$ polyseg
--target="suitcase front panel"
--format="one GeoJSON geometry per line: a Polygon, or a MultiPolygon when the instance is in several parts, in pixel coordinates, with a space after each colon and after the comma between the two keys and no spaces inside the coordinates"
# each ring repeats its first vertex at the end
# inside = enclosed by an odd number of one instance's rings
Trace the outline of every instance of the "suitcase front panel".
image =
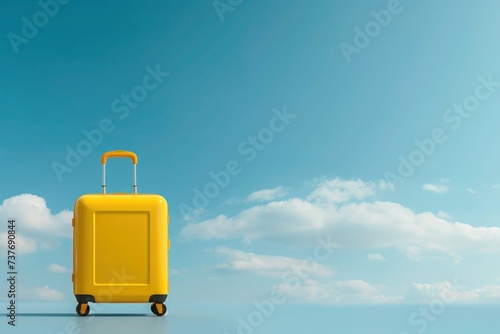
{"type": "Polygon", "coordinates": [[[94,285],[109,285],[112,281],[114,285],[146,285],[150,283],[150,242],[149,238],[150,230],[150,216],[148,211],[139,211],[135,212],[131,211],[124,212],[114,211],[97,211],[94,216],[94,285]],[[116,273],[123,269],[133,280],[127,283],[116,282],[116,273]]]}

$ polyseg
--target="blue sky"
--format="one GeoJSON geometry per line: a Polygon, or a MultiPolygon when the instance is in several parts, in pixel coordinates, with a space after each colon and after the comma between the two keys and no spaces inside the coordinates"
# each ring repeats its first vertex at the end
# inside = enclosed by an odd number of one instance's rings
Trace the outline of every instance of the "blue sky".
{"type": "MultiPolygon", "coordinates": [[[[170,204],[170,251],[171,304],[223,301],[228,304],[249,305],[276,288],[298,305],[345,305],[355,303],[405,303],[431,299],[450,293],[457,297],[452,302],[495,303],[500,299],[500,270],[494,265],[500,258],[500,232],[498,206],[500,199],[500,157],[495,150],[500,114],[500,52],[495,43],[499,30],[495,1],[369,1],[232,1],[190,3],[178,1],[124,1],[117,5],[94,1],[59,3],[57,12],[39,27],[36,35],[26,39],[26,21],[43,20],[37,1],[5,1],[0,12],[1,49],[0,106],[1,198],[0,219],[15,216],[24,242],[19,263],[25,300],[32,302],[54,300],[72,303],[70,218],[74,201],[82,194],[100,192],[100,155],[107,150],[124,149],[138,153],[138,192],[162,194],[170,204]],[[336,250],[306,274],[297,287],[282,279],[285,272],[314,255],[318,238],[332,237],[336,250]],[[193,199],[211,187],[214,195],[196,208],[193,199]],[[83,152],[68,165],[67,154],[74,150],[83,152]],[[413,169],[402,176],[401,159],[413,169]],[[217,186],[210,173],[225,175],[217,186]],[[346,45],[358,51],[346,55],[346,45]],[[466,287],[457,292],[455,281],[466,287]],[[84,133],[93,133],[92,144],[84,133]]],[[[108,163],[108,192],[131,191],[131,170],[128,160],[118,160],[108,163]]]]}

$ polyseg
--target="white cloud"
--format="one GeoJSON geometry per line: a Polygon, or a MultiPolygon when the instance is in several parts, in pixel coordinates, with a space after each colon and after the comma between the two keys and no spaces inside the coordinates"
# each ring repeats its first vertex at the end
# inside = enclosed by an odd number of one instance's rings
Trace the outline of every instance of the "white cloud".
{"type": "Polygon", "coordinates": [[[309,234],[311,230],[318,230],[322,228],[324,223],[323,218],[324,213],[323,209],[312,204],[298,199],[285,200],[287,201],[271,202],[262,206],[257,206],[243,211],[238,215],[232,218],[222,215],[215,218],[198,223],[188,225],[181,232],[182,236],[189,238],[206,239],[216,239],[241,238],[250,241],[255,239],[268,238],[287,239],[293,237],[298,237],[302,238],[301,233],[309,234]]]}
{"type": "Polygon", "coordinates": [[[458,260],[460,253],[500,253],[500,227],[476,227],[466,224],[445,219],[428,212],[417,213],[397,203],[377,201],[370,202],[358,200],[373,195],[376,188],[382,188],[374,183],[365,183],[359,180],[342,182],[339,178],[330,182],[326,181],[318,186],[308,198],[308,200],[297,198],[275,201],[246,209],[233,216],[220,215],[214,218],[195,224],[189,224],[181,232],[182,237],[194,239],[219,239],[266,240],[294,246],[313,246],[318,236],[329,235],[340,247],[370,250],[392,248],[398,249],[410,258],[417,260],[427,253],[432,254],[446,254],[458,260]]]}
{"type": "Polygon", "coordinates": [[[451,215],[443,211],[439,211],[437,214],[437,217],[449,220],[452,218],[451,215]]]}
{"type": "Polygon", "coordinates": [[[414,283],[406,294],[405,299],[406,301],[415,302],[423,302],[437,299],[447,303],[462,302],[468,302],[477,300],[479,296],[475,293],[465,291],[465,288],[452,283],[448,281],[442,281],[444,282],[430,283],[414,283]]]}
{"type": "Polygon", "coordinates": [[[471,194],[474,195],[478,194],[478,191],[475,190],[471,188],[467,188],[466,191],[471,194]]]}
{"type": "Polygon", "coordinates": [[[293,300],[300,302],[327,304],[348,304],[385,303],[397,302],[399,298],[389,297],[383,294],[383,286],[375,286],[370,284],[363,280],[349,280],[323,284],[311,280],[303,284],[298,286],[286,283],[280,284],[276,287],[282,291],[285,295],[293,300]]]}
{"type": "Polygon", "coordinates": [[[479,295],[480,300],[484,301],[485,302],[499,302],[500,300],[500,286],[498,285],[488,285],[490,286],[485,286],[479,289],[471,290],[479,295]]]}
{"type": "Polygon", "coordinates": [[[29,231],[48,235],[72,237],[72,225],[71,227],[72,212],[67,210],[62,211],[56,214],[52,214],[44,199],[38,196],[30,194],[22,194],[5,199],[0,207],[0,220],[5,221],[10,218],[15,218],[18,226],[18,231],[29,231]]]}
{"type": "Polygon", "coordinates": [[[370,253],[368,254],[368,258],[369,260],[378,261],[384,261],[385,259],[383,255],[376,253],[370,253]]]}
{"type": "Polygon", "coordinates": [[[428,191],[433,192],[437,194],[443,194],[447,192],[448,192],[449,189],[448,186],[441,184],[424,184],[423,187],[423,189],[428,191]]]}
{"type": "Polygon", "coordinates": [[[206,212],[206,209],[201,208],[197,208],[188,214],[184,214],[183,216],[183,220],[189,223],[193,223],[199,221],[200,217],[206,212]]]}
{"type": "Polygon", "coordinates": [[[285,197],[288,194],[284,187],[280,186],[275,188],[269,189],[264,189],[256,191],[247,196],[245,199],[241,199],[233,197],[227,200],[225,204],[241,204],[253,202],[266,202],[285,197]]]}
{"type": "MultiPolygon", "coordinates": [[[[22,194],[5,199],[0,207],[0,221],[6,221],[12,218],[16,219],[16,253],[21,254],[35,253],[38,250],[49,250],[59,245],[58,237],[72,237],[72,231],[71,221],[72,217],[72,211],[64,210],[56,214],[52,214],[44,199],[38,196],[30,194],[22,194]]],[[[0,250],[3,250],[0,256],[4,256],[7,244],[7,234],[2,232],[0,235],[0,250]]]]}
{"type": "Polygon", "coordinates": [[[360,179],[350,180],[343,180],[339,178],[332,179],[321,182],[317,188],[309,195],[307,199],[313,201],[325,201],[331,203],[341,203],[356,200],[361,200],[374,196],[377,190],[395,189],[393,185],[389,184],[385,181],[379,181],[378,183],[370,182],[364,182],[360,179]]]}
{"type": "Polygon", "coordinates": [[[60,292],[56,290],[52,289],[47,286],[42,286],[44,287],[38,287],[34,288],[34,294],[37,299],[47,301],[60,301],[64,299],[64,295],[60,292]]]}
{"type": "Polygon", "coordinates": [[[467,289],[456,282],[445,281],[434,283],[416,283],[412,284],[405,296],[388,296],[384,291],[388,289],[381,285],[374,285],[362,280],[353,280],[341,281],[326,283],[322,283],[312,280],[307,280],[299,284],[294,285],[287,283],[280,284],[274,287],[283,292],[289,298],[294,301],[299,302],[322,304],[367,304],[374,303],[378,304],[395,303],[430,303],[439,301],[445,304],[479,304],[496,303],[500,302],[500,285],[490,285],[472,289],[467,289]]]}
{"type": "MultiPolygon", "coordinates": [[[[15,244],[16,248],[15,251],[18,255],[33,253],[37,250],[37,242],[33,239],[16,234],[15,244]]],[[[5,231],[0,234],[0,244],[1,256],[6,256],[7,252],[8,239],[7,238],[8,235],[5,231]]]]}
{"type": "Polygon", "coordinates": [[[216,266],[217,269],[221,270],[239,272],[251,273],[268,276],[281,277],[284,272],[297,268],[302,272],[310,276],[323,277],[327,277],[332,275],[332,270],[326,266],[316,262],[312,265],[304,260],[293,258],[280,256],[262,255],[255,254],[220,246],[215,250],[216,254],[227,257],[227,261],[216,266]]]}
{"type": "Polygon", "coordinates": [[[285,187],[280,186],[275,188],[269,189],[265,189],[253,192],[246,198],[246,202],[259,201],[269,201],[281,198],[287,195],[287,193],[284,188],[285,187]]]}
{"type": "Polygon", "coordinates": [[[440,300],[446,303],[496,303],[500,302],[500,285],[489,285],[478,288],[468,289],[464,286],[462,286],[456,282],[442,281],[443,282],[431,283],[417,283],[413,284],[404,299],[411,302],[422,302],[436,300],[440,300]]]}
{"type": "Polygon", "coordinates": [[[53,263],[47,267],[46,270],[50,272],[57,273],[67,273],[71,271],[67,268],[61,265],[54,263],[53,263]]]}

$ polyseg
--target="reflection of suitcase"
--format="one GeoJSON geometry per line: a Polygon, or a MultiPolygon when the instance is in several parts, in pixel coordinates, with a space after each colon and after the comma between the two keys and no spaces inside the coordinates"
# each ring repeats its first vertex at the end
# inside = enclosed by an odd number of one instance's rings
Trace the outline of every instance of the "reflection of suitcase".
{"type": "Polygon", "coordinates": [[[167,310],[164,303],[168,294],[168,251],[170,244],[168,238],[168,204],[161,195],[137,195],[136,172],[137,157],[134,153],[125,151],[111,151],[103,154],[101,159],[103,177],[102,194],[90,194],[82,196],[75,202],[73,224],[74,228],[73,239],[73,283],[74,293],[78,302],[77,315],[88,316],[90,309],[88,302],[101,303],[152,303],[151,310],[156,315],[163,316],[167,310]],[[134,171],[134,194],[106,194],[105,177],[106,159],[112,157],[124,157],[132,159],[134,171]]]}

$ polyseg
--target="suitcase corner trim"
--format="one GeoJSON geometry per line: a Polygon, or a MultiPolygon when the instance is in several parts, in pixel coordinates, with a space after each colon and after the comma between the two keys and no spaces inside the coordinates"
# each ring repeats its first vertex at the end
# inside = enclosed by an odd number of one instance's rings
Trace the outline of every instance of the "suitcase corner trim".
{"type": "Polygon", "coordinates": [[[155,295],[151,295],[149,299],[149,302],[158,303],[164,303],[166,300],[168,296],[168,294],[153,294],[155,295]]]}

